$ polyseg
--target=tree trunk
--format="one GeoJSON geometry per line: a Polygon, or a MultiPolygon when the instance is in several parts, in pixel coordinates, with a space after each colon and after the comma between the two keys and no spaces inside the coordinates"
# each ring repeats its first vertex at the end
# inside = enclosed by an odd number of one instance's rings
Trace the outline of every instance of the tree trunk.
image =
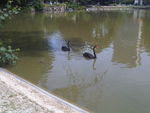
{"type": "Polygon", "coordinates": [[[75,3],[77,3],[77,0],[71,0],[75,3]]]}
{"type": "Polygon", "coordinates": [[[143,5],[143,0],[140,0],[140,5],[143,5]]]}
{"type": "Polygon", "coordinates": [[[138,5],[138,0],[134,0],[134,5],[138,5]]]}
{"type": "Polygon", "coordinates": [[[143,0],[134,0],[134,5],[143,5],[143,0]]]}

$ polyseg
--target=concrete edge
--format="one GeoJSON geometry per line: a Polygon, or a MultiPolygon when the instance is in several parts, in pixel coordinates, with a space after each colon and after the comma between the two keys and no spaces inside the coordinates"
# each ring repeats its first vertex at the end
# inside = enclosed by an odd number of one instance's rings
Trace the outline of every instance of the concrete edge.
{"type": "Polygon", "coordinates": [[[129,6],[94,6],[87,8],[86,7],[86,11],[107,11],[120,10],[126,10],[139,9],[140,10],[141,9],[150,10],[150,6],[136,6],[133,5],[129,6]]]}
{"type": "Polygon", "coordinates": [[[89,113],[89,112],[78,107],[58,97],[42,89],[27,81],[12,73],[6,70],[7,69],[0,68],[0,80],[4,82],[9,86],[11,87],[18,92],[21,93],[26,96],[31,100],[35,102],[41,106],[51,111],[53,111],[57,113],[89,113]]]}

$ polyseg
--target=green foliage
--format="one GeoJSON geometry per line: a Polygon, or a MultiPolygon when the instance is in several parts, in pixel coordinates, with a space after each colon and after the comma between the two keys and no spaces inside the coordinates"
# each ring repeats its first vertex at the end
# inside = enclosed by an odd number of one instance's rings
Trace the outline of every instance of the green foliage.
{"type": "Polygon", "coordinates": [[[51,4],[53,5],[49,4],[44,4],[44,7],[58,7],[56,6],[61,7],[65,7],[67,5],[64,3],[60,3],[62,4],[51,4]]]}
{"type": "Polygon", "coordinates": [[[77,9],[79,7],[79,3],[67,2],[66,3],[66,4],[68,8],[77,9]]]}
{"type": "Polygon", "coordinates": [[[134,0],[118,0],[118,3],[125,4],[133,4],[134,2],[134,0]]]}
{"type": "Polygon", "coordinates": [[[44,7],[66,7],[66,4],[64,3],[60,3],[62,4],[51,4],[53,5],[49,4],[44,4],[44,7]]]}
{"type": "Polygon", "coordinates": [[[20,49],[12,49],[11,46],[8,46],[8,48],[2,47],[1,45],[0,50],[0,66],[2,66],[10,64],[15,64],[17,59],[18,59],[17,55],[16,55],[19,50],[20,49]]]}
{"type": "MultiPolygon", "coordinates": [[[[68,2],[73,3],[71,2],[76,3],[82,5],[87,5],[96,4],[100,3],[100,5],[104,5],[117,4],[133,4],[134,2],[134,0],[4,0],[0,0],[0,6],[5,6],[8,2],[12,2],[10,3],[14,6],[16,6],[16,5],[21,7],[25,7],[29,4],[32,4],[33,3],[33,6],[37,8],[35,9],[39,9],[41,10],[43,6],[42,7],[43,1],[49,3],[47,2],[57,3],[55,2],[59,3],[57,2],[62,3],[68,2]],[[34,1],[34,3],[32,2],[34,1]]],[[[150,4],[150,0],[143,0],[144,4],[150,4]]],[[[76,5],[74,6],[75,5],[71,6],[76,8],[77,7],[76,5]]]]}
{"type": "Polygon", "coordinates": [[[85,9],[85,7],[80,5],[80,3],[68,2],[66,2],[66,6],[69,8],[72,8],[74,10],[81,10],[85,9]]]}
{"type": "MultiPolygon", "coordinates": [[[[9,64],[15,64],[17,59],[17,56],[16,55],[19,50],[20,49],[12,49],[11,46],[6,47],[8,48],[4,47],[3,42],[4,41],[0,40],[0,66],[3,66],[9,64]]],[[[0,10],[0,15],[1,13],[0,18],[0,27],[2,26],[2,22],[5,21],[6,18],[10,18],[13,14],[18,14],[18,13],[20,9],[20,8],[16,6],[14,7],[12,7],[12,2],[14,1],[9,0],[6,5],[5,8],[1,9],[0,10]]]]}
{"type": "Polygon", "coordinates": [[[92,2],[92,0],[80,0],[80,4],[82,5],[86,5],[92,2]]]}
{"type": "Polygon", "coordinates": [[[41,0],[34,0],[33,5],[36,11],[42,11],[44,7],[43,1],[41,0]]]}
{"type": "Polygon", "coordinates": [[[23,7],[27,6],[27,4],[29,0],[0,0],[0,5],[2,6],[6,6],[4,5],[8,4],[8,1],[10,3],[11,1],[12,6],[18,6],[23,7]]]}
{"type": "Polygon", "coordinates": [[[12,7],[12,1],[8,1],[8,2],[5,7],[6,8],[0,9],[0,27],[2,23],[6,18],[10,18],[12,16],[10,15],[17,14],[18,14],[20,10],[20,8],[18,6],[12,7]]]}

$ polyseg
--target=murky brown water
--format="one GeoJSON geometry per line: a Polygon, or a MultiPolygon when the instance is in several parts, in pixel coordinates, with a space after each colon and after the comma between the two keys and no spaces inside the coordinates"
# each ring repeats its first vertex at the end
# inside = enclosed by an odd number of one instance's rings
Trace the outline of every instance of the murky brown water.
{"type": "Polygon", "coordinates": [[[0,32],[1,39],[8,42],[15,47],[21,48],[20,58],[16,66],[7,68],[11,71],[41,87],[42,87],[74,103],[97,113],[150,113],[150,40],[150,11],[138,10],[133,10],[129,11],[113,11],[89,13],[69,13],[52,15],[50,14],[30,14],[26,13],[13,17],[11,21],[9,20],[0,32]],[[90,46],[97,45],[98,47],[96,51],[97,55],[97,60],[88,60],[82,57],[82,53],[86,51],[91,52],[90,46]],[[64,40],[71,40],[71,52],[61,52],[61,46],[65,44],[64,40]]]}

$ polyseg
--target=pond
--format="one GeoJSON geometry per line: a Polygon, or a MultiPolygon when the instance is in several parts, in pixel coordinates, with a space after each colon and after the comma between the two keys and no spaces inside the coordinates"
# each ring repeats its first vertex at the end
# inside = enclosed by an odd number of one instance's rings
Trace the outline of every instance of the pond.
{"type": "Polygon", "coordinates": [[[142,10],[130,10],[126,11],[112,11],[90,12],[64,13],[58,14],[26,13],[22,13],[14,17],[10,20],[6,21],[5,25],[0,31],[0,37],[4,42],[8,42],[12,47],[22,49],[19,55],[19,59],[16,65],[7,67],[7,69],[14,73],[44,89],[70,102],[96,113],[150,113],[150,36],[150,11],[142,10]],[[97,59],[93,60],[88,60],[84,58],[82,54],[86,51],[92,53],[92,46],[97,45],[96,49],[97,59]],[[63,52],[61,48],[69,39],[71,46],[71,52],[63,52]]]}

